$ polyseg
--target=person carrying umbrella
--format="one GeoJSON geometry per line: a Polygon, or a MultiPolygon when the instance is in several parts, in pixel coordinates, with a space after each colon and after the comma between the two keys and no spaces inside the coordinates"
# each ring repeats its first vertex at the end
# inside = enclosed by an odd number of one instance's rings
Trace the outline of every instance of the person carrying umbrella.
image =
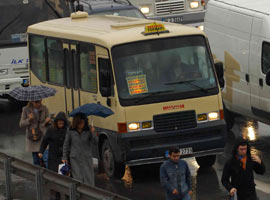
{"type": "Polygon", "coordinates": [[[68,132],[66,136],[63,148],[63,158],[62,162],[65,163],[70,162],[71,167],[71,171],[72,177],[79,180],[83,182],[94,186],[95,182],[94,175],[94,171],[92,157],[92,141],[96,138],[95,129],[93,125],[93,120],[91,126],[91,130],[89,129],[88,120],[87,116],[92,115],[103,117],[108,117],[114,113],[109,109],[99,104],[92,103],[88,103],[90,104],[85,104],[75,109],[71,112],[69,116],[73,117],[71,128],[68,132]]]}
{"type": "MultiPolygon", "coordinates": [[[[48,129],[42,141],[40,148],[39,157],[42,158],[44,153],[48,146],[49,146],[48,165],[48,169],[52,170],[53,171],[58,172],[58,165],[62,163],[62,159],[63,145],[68,127],[68,123],[65,112],[59,112],[56,116],[53,123],[53,126],[48,129]]],[[[59,200],[61,199],[60,193],[53,190],[51,190],[51,195],[52,199],[59,200]]]]}
{"type": "Polygon", "coordinates": [[[50,124],[51,119],[50,119],[48,110],[46,106],[42,104],[42,99],[55,95],[56,91],[55,89],[40,85],[41,86],[18,87],[13,89],[9,94],[9,95],[17,100],[22,101],[28,101],[28,104],[24,107],[23,107],[21,116],[19,124],[20,127],[26,127],[25,147],[27,152],[32,152],[33,164],[37,165],[41,165],[41,160],[38,156],[38,154],[43,136],[45,135],[47,128],[50,124]]]}
{"type": "Polygon", "coordinates": [[[35,101],[29,101],[27,105],[23,107],[21,117],[19,124],[20,127],[26,127],[26,134],[25,143],[26,151],[28,152],[32,152],[33,162],[33,164],[37,165],[41,165],[41,160],[38,155],[39,150],[42,139],[49,125],[51,120],[48,116],[49,114],[48,110],[46,106],[42,105],[42,100],[37,100],[35,101]]]}
{"type": "Polygon", "coordinates": [[[63,154],[62,163],[70,163],[72,177],[82,182],[93,186],[95,185],[94,170],[92,158],[92,147],[91,143],[95,130],[92,126],[91,131],[90,132],[87,116],[83,113],[76,113],[73,118],[70,130],[67,132],[63,147],[63,154]]]}

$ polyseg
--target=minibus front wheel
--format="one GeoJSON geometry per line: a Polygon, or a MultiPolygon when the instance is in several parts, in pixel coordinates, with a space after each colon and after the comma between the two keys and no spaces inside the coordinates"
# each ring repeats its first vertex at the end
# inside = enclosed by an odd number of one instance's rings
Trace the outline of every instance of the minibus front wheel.
{"type": "Polygon", "coordinates": [[[108,176],[110,178],[121,178],[124,174],[125,167],[123,163],[120,163],[116,162],[114,157],[112,149],[108,140],[106,139],[103,144],[102,147],[102,157],[103,167],[105,172],[108,176]]]}
{"type": "Polygon", "coordinates": [[[207,155],[209,156],[196,157],[196,161],[201,168],[205,168],[213,166],[216,160],[216,155],[207,155]]]}

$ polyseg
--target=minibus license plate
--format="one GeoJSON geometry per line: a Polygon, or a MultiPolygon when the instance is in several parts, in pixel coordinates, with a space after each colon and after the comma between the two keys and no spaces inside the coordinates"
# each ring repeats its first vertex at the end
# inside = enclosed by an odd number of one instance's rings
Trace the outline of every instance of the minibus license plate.
{"type": "MultiPolygon", "coordinates": [[[[180,155],[188,155],[193,154],[193,151],[192,147],[187,147],[189,148],[180,148],[180,155]]],[[[165,151],[165,158],[168,158],[169,156],[169,151],[167,151],[169,150],[165,151]]]]}
{"type": "Polygon", "coordinates": [[[180,155],[186,155],[193,154],[193,150],[192,147],[187,147],[189,148],[180,148],[180,155]]]}

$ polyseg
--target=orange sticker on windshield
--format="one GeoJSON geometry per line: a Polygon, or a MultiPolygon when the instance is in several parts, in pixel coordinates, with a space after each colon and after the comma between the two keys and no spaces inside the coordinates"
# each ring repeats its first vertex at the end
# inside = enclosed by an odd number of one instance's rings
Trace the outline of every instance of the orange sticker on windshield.
{"type": "Polygon", "coordinates": [[[126,78],[129,90],[129,94],[132,95],[144,93],[147,93],[148,91],[146,80],[146,75],[137,75],[135,76],[131,76],[126,78]]]}

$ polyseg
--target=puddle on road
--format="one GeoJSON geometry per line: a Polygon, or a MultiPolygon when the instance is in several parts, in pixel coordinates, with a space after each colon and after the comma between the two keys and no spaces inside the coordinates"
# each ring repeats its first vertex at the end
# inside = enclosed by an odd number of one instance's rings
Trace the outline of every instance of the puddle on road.
{"type": "Polygon", "coordinates": [[[248,121],[246,122],[241,126],[240,127],[242,133],[242,137],[245,139],[249,140],[250,141],[255,141],[257,140],[259,136],[258,131],[258,122],[256,121],[248,121]]]}

